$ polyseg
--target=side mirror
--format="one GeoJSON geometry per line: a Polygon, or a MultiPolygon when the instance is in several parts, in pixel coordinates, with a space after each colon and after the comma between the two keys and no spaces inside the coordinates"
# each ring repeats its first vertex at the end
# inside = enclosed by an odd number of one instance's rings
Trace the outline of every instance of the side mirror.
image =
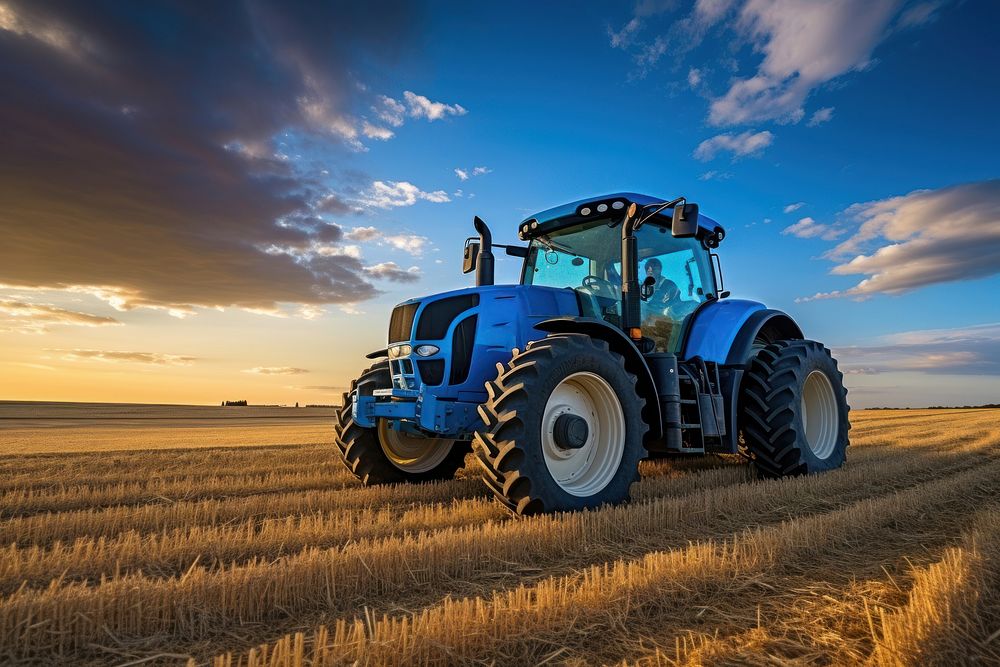
{"type": "Polygon", "coordinates": [[[673,212],[671,232],[673,237],[678,238],[696,237],[698,229],[698,205],[694,203],[686,204],[674,206],[673,212]]]}
{"type": "Polygon", "coordinates": [[[472,238],[468,238],[465,243],[463,259],[463,273],[468,274],[476,269],[480,248],[480,243],[478,239],[472,238]]]}

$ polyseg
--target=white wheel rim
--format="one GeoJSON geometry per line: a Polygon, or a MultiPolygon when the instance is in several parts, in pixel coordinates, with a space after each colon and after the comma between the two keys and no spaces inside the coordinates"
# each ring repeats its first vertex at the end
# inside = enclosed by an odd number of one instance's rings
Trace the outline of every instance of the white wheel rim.
{"type": "Polygon", "coordinates": [[[807,377],[804,384],[801,401],[802,420],[807,444],[815,456],[820,459],[827,459],[832,453],[836,445],[838,433],[838,405],[831,381],[823,371],[813,370],[807,377]]]}
{"type": "Polygon", "coordinates": [[[446,458],[455,440],[440,438],[428,438],[410,435],[409,433],[391,428],[386,420],[380,419],[378,426],[378,438],[384,452],[391,463],[396,467],[406,472],[415,473],[427,472],[435,468],[446,458]]]}
{"type": "Polygon", "coordinates": [[[580,497],[592,496],[606,487],[617,473],[624,454],[626,429],[623,411],[617,395],[606,380],[592,372],[579,372],[564,378],[551,393],[544,408],[541,429],[542,450],[546,466],[553,479],[567,493],[580,497]],[[555,420],[562,414],[570,414],[584,419],[587,423],[588,435],[583,447],[576,449],[559,448],[554,439],[555,420]]]}

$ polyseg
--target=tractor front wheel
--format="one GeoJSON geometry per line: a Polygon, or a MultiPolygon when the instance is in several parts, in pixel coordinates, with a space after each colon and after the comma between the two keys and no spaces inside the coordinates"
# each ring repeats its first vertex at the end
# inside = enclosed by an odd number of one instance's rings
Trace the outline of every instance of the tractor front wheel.
{"type": "Polygon", "coordinates": [[[806,340],[781,340],[762,347],[751,361],[743,380],[741,399],[740,426],[747,454],[755,464],[760,476],[772,478],[820,472],[838,468],[844,463],[849,442],[848,405],[840,371],[829,350],[818,342],[806,340]]]}
{"type": "Polygon", "coordinates": [[[335,440],[343,461],[355,476],[366,485],[412,482],[451,479],[462,465],[469,450],[469,442],[449,439],[417,436],[391,428],[385,419],[379,420],[377,428],[364,428],[355,423],[352,417],[352,395],[356,389],[370,395],[372,389],[390,387],[391,381],[387,362],[381,362],[372,366],[353,382],[349,392],[345,393],[335,428],[335,440]]]}
{"type": "Polygon", "coordinates": [[[555,334],[528,344],[526,351],[516,354],[506,367],[500,366],[497,380],[487,383],[488,400],[478,409],[487,427],[474,438],[474,452],[484,471],[484,481],[500,501],[521,515],[553,511],[576,510],[627,500],[631,484],[638,479],[638,465],[645,452],[641,441],[648,428],[640,415],[645,402],[636,391],[636,377],[626,370],[623,357],[611,351],[606,342],[579,334],[555,334]]]}

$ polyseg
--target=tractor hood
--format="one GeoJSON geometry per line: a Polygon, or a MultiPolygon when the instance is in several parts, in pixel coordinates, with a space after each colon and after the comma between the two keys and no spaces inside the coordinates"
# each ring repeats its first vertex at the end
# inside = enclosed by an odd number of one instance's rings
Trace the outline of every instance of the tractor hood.
{"type": "Polygon", "coordinates": [[[493,377],[495,363],[508,361],[513,348],[524,349],[527,342],[544,336],[533,326],[543,320],[562,315],[579,316],[580,308],[574,289],[527,285],[490,285],[456,290],[408,300],[394,307],[389,325],[388,350],[394,385],[402,389],[416,389],[423,385],[432,390],[438,397],[459,400],[486,400],[482,377],[493,377]]]}

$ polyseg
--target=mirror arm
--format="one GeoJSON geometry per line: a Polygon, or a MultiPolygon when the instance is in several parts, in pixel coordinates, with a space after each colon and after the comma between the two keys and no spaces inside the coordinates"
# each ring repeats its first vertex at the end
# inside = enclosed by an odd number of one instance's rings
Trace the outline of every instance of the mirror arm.
{"type": "Polygon", "coordinates": [[[686,204],[686,198],[682,196],[670,201],[659,204],[655,210],[641,218],[634,226],[633,229],[637,229],[651,218],[665,209],[675,207],[678,203],[683,202],[686,204]]]}

